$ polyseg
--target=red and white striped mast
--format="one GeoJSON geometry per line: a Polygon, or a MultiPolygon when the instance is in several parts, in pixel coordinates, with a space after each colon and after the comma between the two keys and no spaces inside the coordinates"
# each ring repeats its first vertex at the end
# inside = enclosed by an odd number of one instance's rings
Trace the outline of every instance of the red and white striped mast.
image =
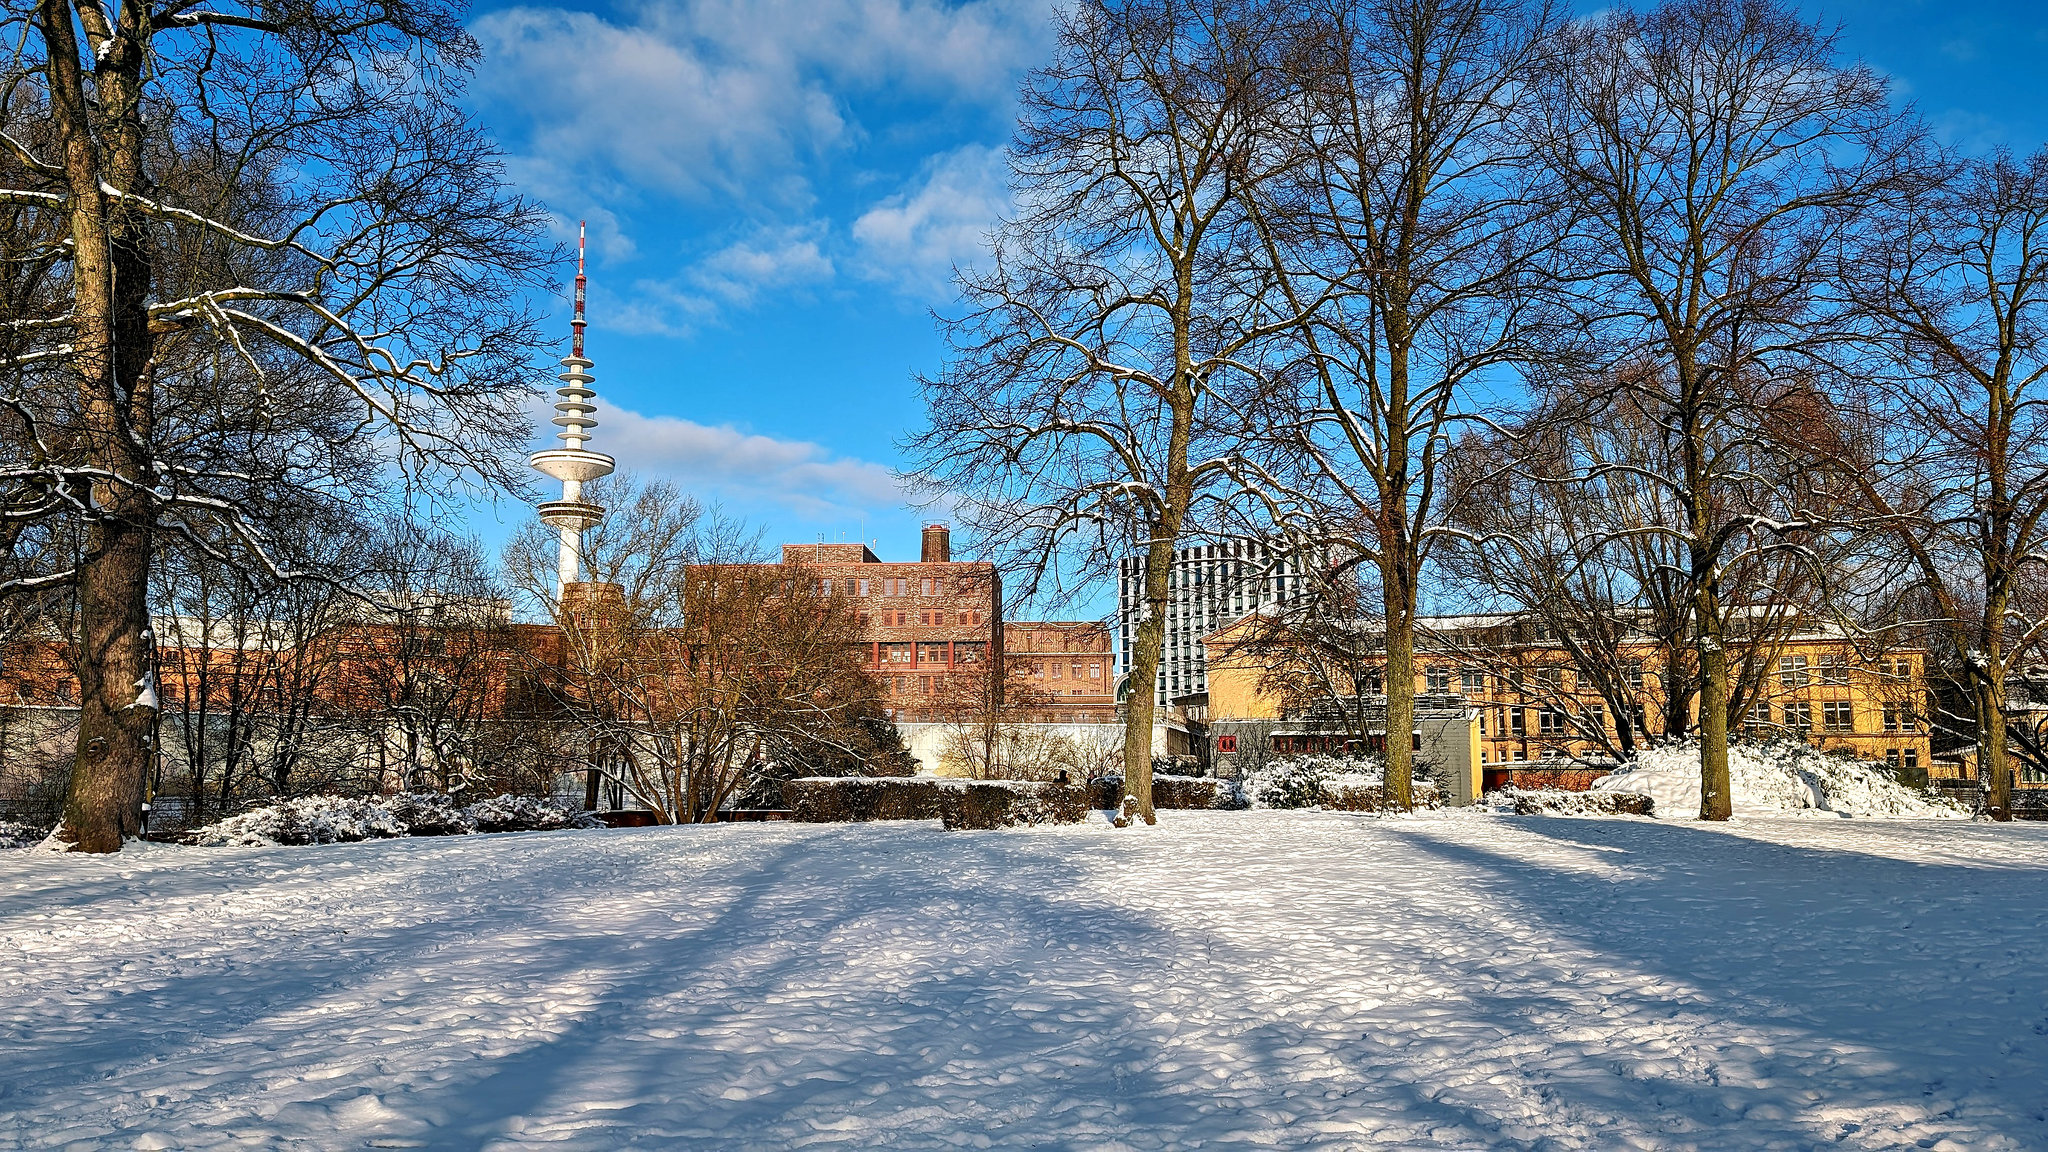
{"type": "Polygon", "coordinates": [[[596,423],[590,359],[584,356],[586,278],[585,273],[585,228],[579,223],[577,273],[575,279],[571,354],[560,362],[564,368],[552,423],[562,429],[558,436],[565,446],[533,453],[530,466],[564,484],[561,499],[538,505],[540,520],[560,532],[557,591],[558,601],[564,588],[581,580],[583,564],[583,532],[603,521],[606,509],[583,499],[583,484],[614,472],[615,462],[611,457],[585,449],[596,423]]]}

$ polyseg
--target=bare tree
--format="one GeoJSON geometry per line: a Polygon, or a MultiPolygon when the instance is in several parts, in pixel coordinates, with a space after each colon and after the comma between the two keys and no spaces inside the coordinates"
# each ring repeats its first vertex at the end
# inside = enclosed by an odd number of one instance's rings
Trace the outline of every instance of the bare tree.
{"type": "Polygon", "coordinates": [[[54,520],[78,527],[76,564],[11,573],[7,593],[68,585],[77,591],[82,699],[77,758],[60,837],[82,851],[114,851],[136,828],[158,701],[152,681],[147,579],[156,538],[168,531],[239,565],[289,576],[272,551],[259,505],[359,502],[390,474],[459,473],[510,486],[521,482],[508,454],[526,440],[518,400],[536,379],[532,354],[542,343],[518,299],[545,276],[538,210],[504,192],[494,151],[454,101],[476,51],[453,6],[434,0],[220,4],[45,0],[11,9],[3,26],[16,51],[0,103],[0,146],[10,158],[0,202],[34,216],[20,224],[41,279],[12,296],[0,396],[10,454],[0,466],[10,524],[54,520]]]}
{"type": "Polygon", "coordinates": [[[1302,100],[1289,126],[1306,164],[1260,188],[1257,217],[1270,275],[1297,322],[1288,332],[1284,378],[1298,385],[1271,417],[1274,466],[1254,472],[1259,511],[1339,565],[1366,565],[1381,593],[1385,662],[1388,794],[1400,808],[1412,806],[1415,622],[1425,566],[1443,525],[1442,467],[1452,437],[1489,375],[1526,357],[1543,313],[1529,287],[1534,261],[1549,241],[1548,207],[1528,194],[1523,150],[1512,131],[1525,75],[1539,63],[1554,16],[1545,0],[1392,0],[1382,3],[1327,0],[1309,6],[1310,37],[1296,60],[1302,100]]]}
{"type": "MultiPolygon", "coordinates": [[[[1677,506],[1678,522],[1631,529],[1668,536],[1683,549],[1680,573],[1693,601],[1691,617],[1698,669],[1703,819],[1727,819],[1731,811],[1727,759],[1730,680],[1726,571],[1732,557],[1800,521],[1772,522],[1761,510],[1776,504],[1759,491],[1772,481],[1753,467],[1772,441],[1761,431],[1796,376],[1819,358],[1829,331],[1818,303],[1827,252],[1883,187],[1907,144],[1881,78],[1865,66],[1840,63],[1833,34],[1775,0],[1674,0],[1645,12],[1618,10],[1569,29],[1542,80],[1531,137],[1578,221],[1559,284],[1578,317],[1594,364],[1607,369],[1605,389],[1583,410],[1594,421],[1621,407],[1643,412],[1667,441],[1668,469],[1602,460],[1585,478],[1627,468],[1677,506]]],[[[1584,388],[1589,374],[1579,372],[1551,382],[1555,390],[1584,388]]]]}
{"type": "Polygon", "coordinates": [[[959,277],[967,311],[947,324],[953,353],[942,374],[922,381],[930,425],[909,444],[928,485],[964,497],[963,515],[982,536],[1008,551],[1006,566],[1025,569],[1024,596],[1058,596],[1067,577],[1097,584],[1115,577],[1119,557],[1134,548],[1144,553],[1143,612],[1132,649],[1124,747],[1126,812],[1151,824],[1151,737],[1174,551],[1204,519],[1203,506],[1227,480],[1247,420],[1244,393],[1262,387],[1259,371],[1238,358],[1286,321],[1266,313],[1245,261],[1245,193],[1294,160],[1273,138],[1289,94],[1282,69],[1284,5],[1258,0],[1086,0],[1060,15],[1059,58],[1029,81],[1012,154],[1013,183],[1023,210],[996,233],[988,268],[959,277]]]}
{"type": "Polygon", "coordinates": [[[1933,634],[1959,674],[1993,818],[2010,819],[2014,725],[2012,678],[2029,660],[2038,660],[2048,623],[2039,589],[2048,573],[2048,428],[2041,392],[2048,369],[2041,342],[2048,319],[2048,150],[2020,160],[2001,153],[1985,159],[1939,165],[1871,229],[1843,246],[1837,268],[1864,322],[1865,354],[1840,375],[1863,438],[1836,440],[1834,456],[1855,466],[1842,469],[1898,538],[1911,572],[1907,584],[1929,611],[1933,634]]]}
{"type": "Polygon", "coordinates": [[[573,586],[554,602],[555,537],[534,524],[507,546],[506,569],[531,603],[545,605],[560,633],[545,649],[539,669],[566,744],[591,778],[614,780],[665,823],[710,821],[742,797],[769,794],[772,783],[798,770],[902,772],[903,751],[883,711],[879,685],[864,667],[860,620],[843,593],[830,593],[802,566],[760,563],[759,533],[699,504],[671,484],[619,474],[597,482],[588,495],[611,509],[605,522],[585,537],[585,561],[591,581],[573,586]]]}

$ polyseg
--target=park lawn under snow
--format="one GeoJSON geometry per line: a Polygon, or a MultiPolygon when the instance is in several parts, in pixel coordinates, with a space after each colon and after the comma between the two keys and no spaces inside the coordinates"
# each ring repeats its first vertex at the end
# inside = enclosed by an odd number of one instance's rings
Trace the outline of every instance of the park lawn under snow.
{"type": "Polygon", "coordinates": [[[1394,819],[1311,812],[1167,813],[1151,832],[1089,826],[946,834],[935,825],[764,825],[539,833],[270,849],[141,848],[112,859],[0,852],[0,1146],[576,1148],[1008,1147],[2015,1148],[2048,1146],[2048,825],[1758,818],[1720,827],[1646,820],[1501,817],[1465,810],[1394,819]]]}

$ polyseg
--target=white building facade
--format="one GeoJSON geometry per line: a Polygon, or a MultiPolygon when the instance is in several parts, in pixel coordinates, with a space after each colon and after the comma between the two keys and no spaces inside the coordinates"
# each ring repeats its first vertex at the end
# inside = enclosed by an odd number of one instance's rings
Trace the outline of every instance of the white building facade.
{"type": "MultiPolygon", "coordinates": [[[[1169,579],[1165,640],[1155,688],[1155,703],[1162,708],[1171,700],[1207,691],[1206,658],[1201,638],[1265,606],[1289,603],[1307,593],[1309,584],[1303,559],[1298,554],[1258,542],[1237,541],[1186,547],[1176,553],[1169,579]]],[[[1119,563],[1118,600],[1118,676],[1130,675],[1133,649],[1144,610],[1144,557],[1124,557],[1119,563]]]]}

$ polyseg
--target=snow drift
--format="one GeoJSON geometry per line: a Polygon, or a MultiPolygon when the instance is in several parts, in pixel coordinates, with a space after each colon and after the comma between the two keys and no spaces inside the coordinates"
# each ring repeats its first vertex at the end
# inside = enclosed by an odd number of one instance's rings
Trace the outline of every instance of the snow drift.
{"type": "MultiPolygon", "coordinates": [[[[1922,818],[1958,817],[1964,813],[1950,801],[1905,786],[1881,766],[1839,757],[1800,744],[1773,743],[1762,745],[1734,745],[1728,749],[1733,803],[1736,815],[1806,814],[1845,817],[1922,818]]],[[[1643,751],[1635,764],[1593,782],[1593,793],[1627,793],[1652,797],[1655,817],[1670,820],[1696,820],[1700,805],[1700,759],[1697,745],[1689,744],[1643,751]]]]}

